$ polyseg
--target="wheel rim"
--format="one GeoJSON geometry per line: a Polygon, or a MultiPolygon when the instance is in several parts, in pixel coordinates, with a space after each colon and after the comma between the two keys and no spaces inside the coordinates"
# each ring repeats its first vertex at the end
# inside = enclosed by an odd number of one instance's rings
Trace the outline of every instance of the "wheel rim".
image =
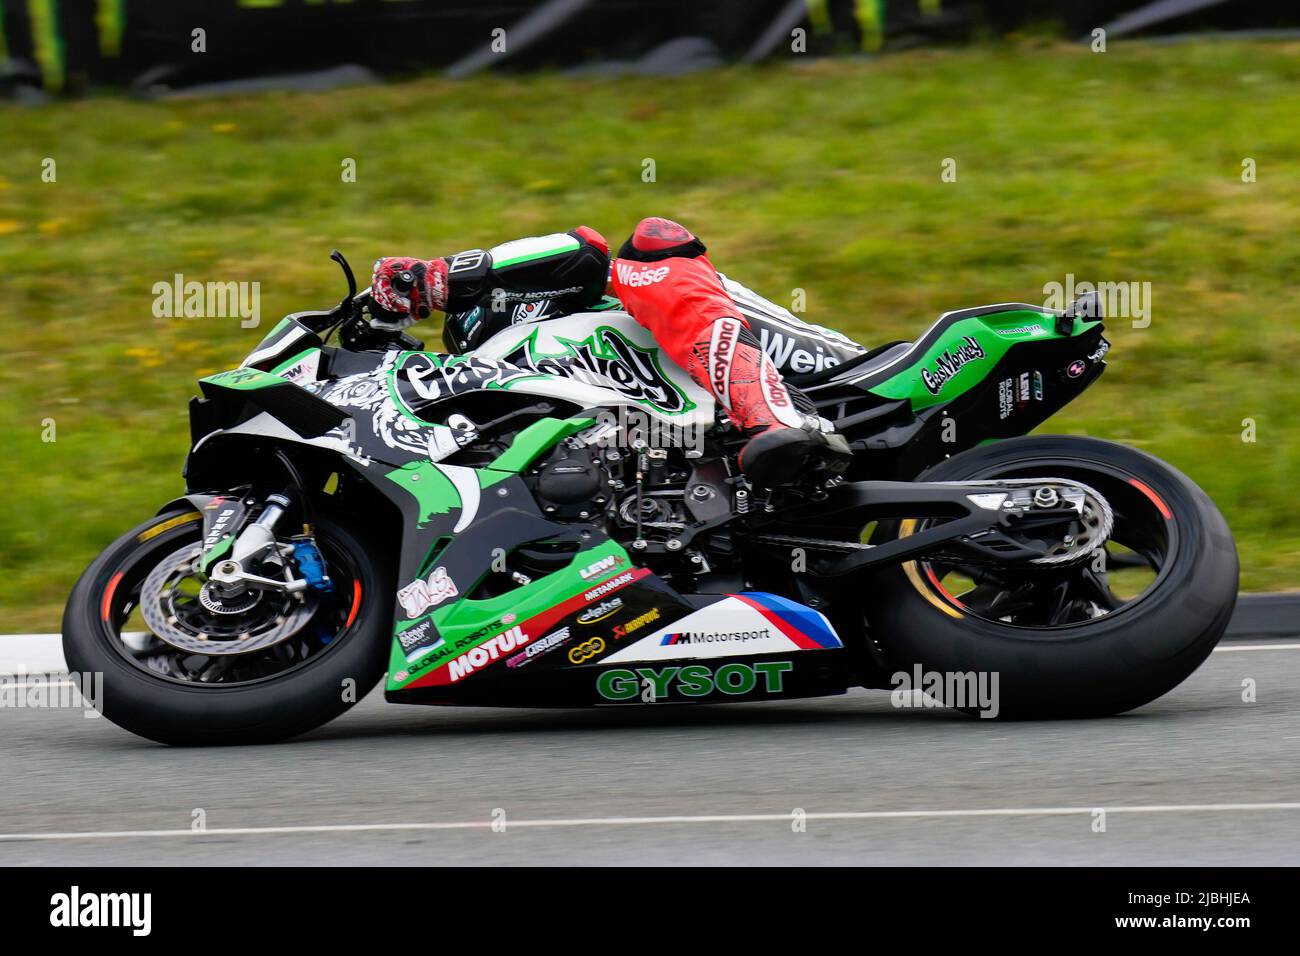
{"type": "MultiPolygon", "coordinates": [[[[1114,513],[1114,525],[1099,562],[1095,551],[1090,558],[1065,568],[989,567],[932,561],[911,561],[902,566],[909,580],[931,604],[952,617],[974,617],[1031,634],[1048,634],[1129,611],[1153,595],[1170,573],[1178,550],[1179,527],[1170,507],[1149,485],[1127,471],[1107,463],[1067,458],[1043,458],[987,468],[962,480],[994,480],[1048,475],[1075,480],[1093,487],[1107,499],[1114,513]]],[[[900,531],[900,536],[930,526],[930,522],[909,522],[900,531]]]]}
{"type": "MultiPolygon", "coordinates": [[[[155,570],[198,542],[197,533],[176,536],[165,535],[132,553],[110,577],[100,602],[99,624],[102,636],[115,651],[132,666],[157,679],[192,686],[245,686],[276,679],[315,663],[334,650],[353,634],[362,596],[361,574],[350,554],[323,535],[317,541],[335,583],[334,591],[320,594],[297,631],[245,653],[203,654],[174,645],[152,632],[139,606],[146,581],[155,570]]],[[[188,613],[203,614],[196,601],[188,613]]]]}

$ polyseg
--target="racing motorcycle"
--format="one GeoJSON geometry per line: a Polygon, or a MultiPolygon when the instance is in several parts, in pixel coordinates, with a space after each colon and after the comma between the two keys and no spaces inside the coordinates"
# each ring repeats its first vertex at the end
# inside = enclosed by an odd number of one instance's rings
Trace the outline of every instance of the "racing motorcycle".
{"type": "Polygon", "coordinates": [[[431,352],[407,333],[380,327],[343,256],[335,251],[349,290],[335,308],[284,317],[237,368],[203,378],[190,406],[192,444],[184,470],[187,492],[109,546],[79,578],[64,613],[64,649],[70,671],[104,673],[102,713],[131,732],[174,745],[283,740],[330,721],[383,680],[391,703],[557,707],[758,701],[843,694],[851,686],[895,689],[914,677],[953,675],[918,686],[939,703],[1011,719],[1096,716],[1131,710],[1164,694],[1193,672],[1221,637],[1236,600],[1238,565],[1231,534],[1214,503],[1183,474],[1141,451],[1094,438],[1027,434],[1099,378],[1108,352],[1099,297],[1085,294],[1063,311],[1013,302],[946,312],[917,339],[868,349],[786,313],[750,323],[787,378],[852,445],[851,470],[776,488],[753,487],[735,465],[743,438],[714,403],[612,299],[601,310],[509,325],[468,355],[431,352]],[[963,692],[971,675],[996,675],[997,707],[978,706],[963,692]]]}

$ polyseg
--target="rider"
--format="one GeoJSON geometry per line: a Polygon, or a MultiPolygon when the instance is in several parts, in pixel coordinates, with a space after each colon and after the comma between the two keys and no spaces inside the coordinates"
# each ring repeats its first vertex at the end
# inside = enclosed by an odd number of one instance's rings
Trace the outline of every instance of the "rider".
{"type": "Polygon", "coordinates": [[[444,340],[449,350],[460,354],[474,348],[506,325],[619,304],[651,333],[663,350],[722,404],[732,422],[750,437],[738,458],[742,471],[758,485],[784,484],[807,470],[835,474],[845,470],[852,456],[843,437],[828,430],[805,397],[785,384],[774,362],[764,351],[706,255],[706,246],[683,226],[664,218],[643,218],[611,263],[608,243],[598,232],[584,225],[564,233],[516,240],[486,251],[477,249],[430,260],[388,256],[375,261],[371,301],[384,312],[375,319],[381,327],[402,328],[437,311],[445,311],[444,340]]]}

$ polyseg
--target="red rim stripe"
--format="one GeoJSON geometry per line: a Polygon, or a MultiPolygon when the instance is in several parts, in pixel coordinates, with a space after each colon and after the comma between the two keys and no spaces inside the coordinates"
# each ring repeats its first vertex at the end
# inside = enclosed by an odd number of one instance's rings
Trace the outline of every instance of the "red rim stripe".
{"type": "Polygon", "coordinates": [[[361,602],[362,587],[360,580],[354,580],[354,595],[351,608],[345,626],[345,630],[351,627],[358,613],[361,602]]]}
{"type": "Polygon", "coordinates": [[[106,622],[110,622],[111,605],[112,598],[118,585],[124,574],[124,571],[118,571],[111,578],[105,591],[102,603],[102,619],[106,622]]]}
{"type": "Polygon", "coordinates": [[[958,608],[968,610],[962,603],[945,588],[939,580],[932,566],[927,564],[925,567],[926,575],[932,584],[945,599],[958,608]]]}
{"type": "Polygon", "coordinates": [[[1172,512],[1159,496],[1147,485],[1137,479],[1129,478],[1130,483],[1150,499],[1156,506],[1166,521],[1172,519],[1172,512]]]}

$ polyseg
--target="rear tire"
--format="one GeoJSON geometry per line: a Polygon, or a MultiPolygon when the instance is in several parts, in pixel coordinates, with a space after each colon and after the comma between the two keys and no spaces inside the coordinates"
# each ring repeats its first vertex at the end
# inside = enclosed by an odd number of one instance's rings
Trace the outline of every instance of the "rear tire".
{"type": "Polygon", "coordinates": [[[383,675],[387,661],[393,587],[390,572],[371,557],[383,553],[357,525],[335,517],[320,515],[315,525],[318,539],[354,557],[356,580],[336,581],[336,587],[351,587],[360,606],[335,643],[291,670],[264,679],[240,684],[188,684],[151,673],[130,659],[113,625],[110,611],[120,570],[144,565],[193,539],[197,542],[201,525],[197,512],[163,513],[122,536],[92,563],[75,585],[63,617],[63,646],[70,672],[104,674],[101,712],[117,725],[146,738],[171,745],[210,745],[267,743],[290,738],[330,721],[363,697],[383,675]]]}
{"type": "Polygon", "coordinates": [[[1145,486],[1155,497],[1142,492],[1166,522],[1174,522],[1171,549],[1155,582],[1142,595],[1095,619],[1048,627],[1026,627],[978,616],[941,588],[936,591],[924,576],[897,566],[873,576],[872,591],[885,598],[867,615],[890,672],[987,673],[998,676],[998,716],[1006,718],[1057,718],[1112,715],[1144,705],[1176,687],[1204,661],[1224,632],[1235,605],[1238,583],[1238,562],[1232,536],[1221,514],[1207,496],[1182,473],[1153,457],[1121,445],[1084,437],[1045,436],[1013,439],[971,449],[933,467],[917,480],[938,481],[987,479],[1031,472],[1047,478],[1072,465],[1083,482],[1090,463],[1145,486]]]}

